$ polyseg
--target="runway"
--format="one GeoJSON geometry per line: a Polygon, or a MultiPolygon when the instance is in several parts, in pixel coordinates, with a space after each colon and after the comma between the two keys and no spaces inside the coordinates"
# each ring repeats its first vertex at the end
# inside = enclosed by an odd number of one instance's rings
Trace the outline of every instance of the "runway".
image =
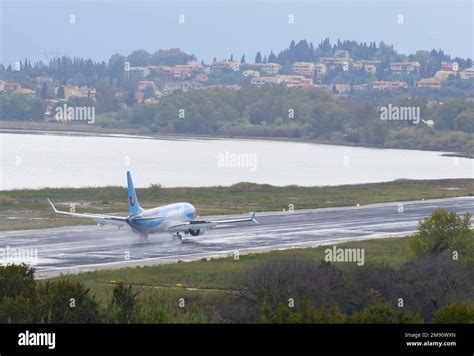
{"type": "Polygon", "coordinates": [[[167,233],[154,235],[150,235],[148,241],[143,241],[136,235],[126,228],[120,230],[115,227],[77,226],[24,231],[0,232],[0,251],[37,251],[37,277],[42,278],[52,277],[61,273],[73,273],[98,269],[157,264],[196,260],[204,258],[232,256],[237,253],[242,254],[297,247],[308,247],[373,238],[384,238],[411,234],[416,230],[418,221],[438,208],[445,208],[460,214],[467,212],[474,215],[474,197],[408,202],[403,202],[403,212],[398,203],[376,204],[358,207],[331,208],[274,213],[256,213],[259,224],[245,223],[236,227],[230,226],[206,232],[204,235],[185,238],[182,243],[167,233]]]}

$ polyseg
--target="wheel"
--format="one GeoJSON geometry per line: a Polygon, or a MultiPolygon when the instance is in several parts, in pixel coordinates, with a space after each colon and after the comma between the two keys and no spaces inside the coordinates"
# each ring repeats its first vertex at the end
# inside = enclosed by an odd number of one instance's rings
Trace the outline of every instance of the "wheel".
{"type": "Polygon", "coordinates": [[[173,237],[173,239],[180,239],[178,240],[182,241],[182,237],[181,233],[178,232],[172,235],[173,237]]]}

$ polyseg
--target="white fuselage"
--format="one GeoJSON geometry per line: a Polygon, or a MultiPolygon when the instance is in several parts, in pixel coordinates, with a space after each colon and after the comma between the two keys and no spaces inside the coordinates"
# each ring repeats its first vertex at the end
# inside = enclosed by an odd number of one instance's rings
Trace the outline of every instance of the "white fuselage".
{"type": "Polygon", "coordinates": [[[135,232],[146,234],[166,231],[171,226],[192,221],[196,216],[196,210],[192,204],[183,202],[181,203],[176,203],[146,210],[136,215],[130,216],[127,218],[127,222],[135,232]]]}

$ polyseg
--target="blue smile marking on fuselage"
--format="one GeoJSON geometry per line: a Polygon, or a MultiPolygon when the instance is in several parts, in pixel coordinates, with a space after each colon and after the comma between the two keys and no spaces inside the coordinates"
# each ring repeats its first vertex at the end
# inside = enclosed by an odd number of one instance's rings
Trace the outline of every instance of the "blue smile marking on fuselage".
{"type": "Polygon", "coordinates": [[[154,219],[140,220],[131,218],[131,222],[134,227],[151,228],[155,228],[162,224],[162,223],[165,219],[165,217],[158,217],[154,219]]]}

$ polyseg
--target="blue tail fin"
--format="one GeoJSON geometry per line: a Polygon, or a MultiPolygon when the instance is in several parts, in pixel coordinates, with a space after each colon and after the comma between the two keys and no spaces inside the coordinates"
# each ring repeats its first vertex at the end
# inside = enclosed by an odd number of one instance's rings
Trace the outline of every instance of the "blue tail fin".
{"type": "Polygon", "coordinates": [[[128,199],[128,212],[130,216],[132,216],[137,215],[143,211],[139,204],[135,190],[130,172],[128,170],[127,172],[127,177],[128,199]]]}

